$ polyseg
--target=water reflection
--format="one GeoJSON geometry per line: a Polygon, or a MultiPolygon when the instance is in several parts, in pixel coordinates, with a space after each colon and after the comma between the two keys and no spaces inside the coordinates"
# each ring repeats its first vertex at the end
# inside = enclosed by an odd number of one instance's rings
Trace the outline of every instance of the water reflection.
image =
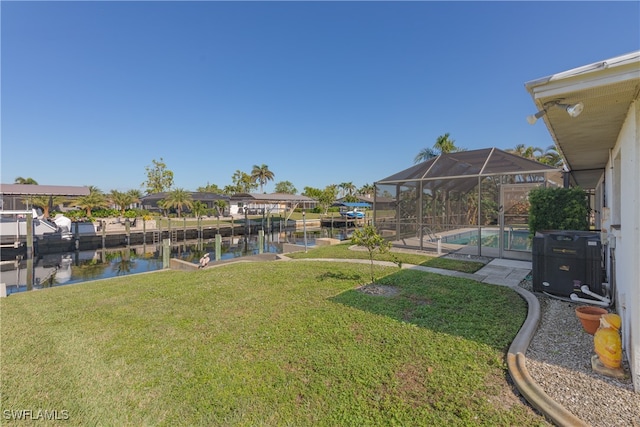
{"type": "Polygon", "coordinates": [[[10,262],[5,261],[1,263],[0,281],[6,285],[7,295],[18,292],[41,289],[68,284],[157,270],[162,268],[162,261],[153,257],[153,253],[145,253],[144,249],[131,247],[114,250],[108,250],[78,251],[70,253],[50,254],[33,258],[23,259],[19,258],[10,262]]]}
{"type": "MultiPolygon", "coordinates": [[[[19,257],[14,260],[0,262],[0,282],[6,285],[7,295],[15,293],[132,274],[163,269],[163,244],[151,245],[128,246],[120,248],[70,252],[44,255],[28,258],[19,257]]],[[[170,257],[197,264],[202,255],[209,252],[212,263],[218,259],[225,260],[264,253],[282,253],[284,243],[303,245],[303,233],[295,232],[267,234],[262,241],[256,236],[240,236],[225,238],[221,241],[219,259],[216,255],[215,239],[185,241],[170,245],[170,257]]],[[[308,231],[308,245],[314,245],[316,237],[325,237],[327,233],[319,229],[308,231]]],[[[335,238],[344,237],[336,234],[335,238]]]]}

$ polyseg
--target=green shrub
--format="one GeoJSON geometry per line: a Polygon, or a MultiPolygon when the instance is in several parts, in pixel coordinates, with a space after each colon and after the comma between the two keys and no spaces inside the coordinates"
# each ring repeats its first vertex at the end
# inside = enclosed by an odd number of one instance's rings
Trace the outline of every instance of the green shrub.
{"type": "Polygon", "coordinates": [[[144,217],[149,215],[148,211],[144,209],[130,209],[125,211],[124,217],[127,218],[133,218],[144,217]]]}
{"type": "Polygon", "coordinates": [[[77,221],[85,218],[86,214],[87,213],[83,210],[72,210],[62,214],[64,215],[73,221],[77,221]]]}
{"type": "Polygon", "coordinates": [[[116,217],[120,216],[120,210],[114,209],[95,209],[97,210],[92,210],[92,217],[95,218],[103,218],[116,217]]]}
{"type": "Polygon", "coordinates": [[[531,205],[529,213],[529,231],[531,236],[535,235],[536,231],[545,230],[578,230],[585,231],[589,229],[589,215],[590,211],[586,192],[579,187],[571,188],[546,188],[540,187],[529,192],[529,200],[531,205]]]}

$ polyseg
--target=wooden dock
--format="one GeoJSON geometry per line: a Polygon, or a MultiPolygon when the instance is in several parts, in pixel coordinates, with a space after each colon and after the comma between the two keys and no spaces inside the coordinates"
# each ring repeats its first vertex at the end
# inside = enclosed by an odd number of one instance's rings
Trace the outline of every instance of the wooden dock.
{"type": "Polygon", "coordinates": [[[352,218],[347,218],[342,216],[336,217],[332,216],[322,218],[320,222],[322,227],[341,228],[354,228],[363,226],[367,224],[370,220],[364,218],[360,219],[352,218]]]}

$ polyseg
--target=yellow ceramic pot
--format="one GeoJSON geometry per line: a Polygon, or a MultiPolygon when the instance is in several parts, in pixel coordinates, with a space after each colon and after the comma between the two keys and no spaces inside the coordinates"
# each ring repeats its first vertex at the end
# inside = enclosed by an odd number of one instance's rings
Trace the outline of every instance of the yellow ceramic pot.
{"type": "Polygon", "coordinates": [[[599,359],[603,365],[609,368],[616,369],[621,367],[622,357],[622,349],[619,331],[621,324],[621,318],[616,314],[611,313],[602,316],[600,320],[600,326],[594,336],[594,341],[595,351],[599,359]]]}

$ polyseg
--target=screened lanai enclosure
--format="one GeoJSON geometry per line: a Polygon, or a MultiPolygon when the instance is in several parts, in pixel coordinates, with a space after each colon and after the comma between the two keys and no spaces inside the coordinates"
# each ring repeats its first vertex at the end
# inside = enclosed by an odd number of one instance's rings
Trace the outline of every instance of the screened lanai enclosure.
{"type": "Polygon", "coordinates": [[[531,260],[531,242],[528,229],[528,194],[531,189],[541,186],[562,186],[562,175],[559,169],[494,148],[443,154],[418,164],[381,180],[375,183],[374,222],[379,232],[396,246],[424,250],[438,250],[465,254],[527,260],[531,260]]]}

